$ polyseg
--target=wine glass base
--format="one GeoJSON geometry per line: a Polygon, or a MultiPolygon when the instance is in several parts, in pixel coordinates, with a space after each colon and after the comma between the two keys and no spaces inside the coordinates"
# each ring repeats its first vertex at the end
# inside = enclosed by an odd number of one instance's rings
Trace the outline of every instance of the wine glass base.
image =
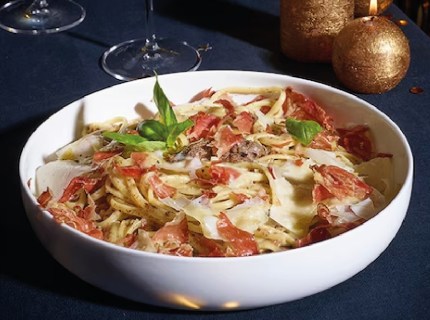
{"type": "Polygon", "coordinates": [[[28,34],[41,34],[61,32],[71,28],[79,24],[84,20],[86,13],[83,7],[73,1],[67,0],[54,0],[42,1],[35,4],[33,0],[17,0],[5,4],[0,9],[0,28],[13,33],[28,34]]]}
{"type": "Polygon", "coordinates": [[[160,39],[156,39],[156,45],[148,46],[147,39],[134,39],[117,44],[108,50],[103,54],[101,63],[104,70],[112,76],[120,80],[133,80],[153,76],[156,74],[164,74],[197,70],[201,62],[201,57],[199,51],[189,45],[185,42],[173,39],[160,39]]]}

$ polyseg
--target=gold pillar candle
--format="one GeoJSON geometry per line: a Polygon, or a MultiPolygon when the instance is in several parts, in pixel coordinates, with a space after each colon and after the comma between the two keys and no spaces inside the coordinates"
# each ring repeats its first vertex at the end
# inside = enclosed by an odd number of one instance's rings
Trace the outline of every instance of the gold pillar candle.
{"type": "MultiPolygon", "coordinates": [[[[354,0],[355,7],[354,8],[354,13],[355,17],[361,17],[368,16],[369,14],[370,5],[370,1],[368,0],[354,0]]],[[[393,2],[393,0],[377,0],[377,11],[373,14],[375,15],[379,15],[387,10],[393,2]]]]}
{"type": "Polygon", "coordinates": [[[280,35],[281,51],[288,57],[295,60],[306,62],[331,62],[333,41],[338,32],[350,21],[354,19],[354,0],[281,0],[280,5],[280,35]]]}
{"type": "Polygon", "coordinates": [[[409,41],[397,25],[386,18],[374,16],[367,16],[358,18],[352,21],[343,29],[339,33],[335,39],[333,46],[332,66],[337,77],[344,85],[355,92],[367,94],[376,93],[382,93],[392,89],[403,79],[407,72],[410,62],[410,52],[409,41]]]}

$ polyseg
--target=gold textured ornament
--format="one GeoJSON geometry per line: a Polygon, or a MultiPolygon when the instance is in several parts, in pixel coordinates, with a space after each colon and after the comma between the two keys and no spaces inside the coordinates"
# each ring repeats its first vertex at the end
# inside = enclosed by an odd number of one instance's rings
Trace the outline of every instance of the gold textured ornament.
{"type": "Polygon", "coordinates": [[[409,41],[397,25],[391,21],[384,18],[372,16],[358,18],[352,21],[343,29],[339,33],[334,41],[332,63],[335,73],[339,80],[347,87],[353,91],[359,93],[382,93],[390,90],[396,86],[405,76],[409,67],[410,61],[410,52],[409,41]]]}
{"type": "MultiPolygon", "coordinates": [[[[370,1],[368,0],[354,0],[355,5],[354,12],[355,17],[362,17],[367,16],[369,15],[370,1]]],[[[375,14],[373,15],[379,15],[384,12],[390,7],[393,2],[393,0],[377,0],[377,10],[375,14]]]]}
{"type": "Polygon", "coordinates": [[[354,0],[281,0],[280,5],[280,35],[281,51],[288,57],[298,61],[327,63],[331,62],[333,42],[335,37],[344,26],[354,18],[354,0]]]}

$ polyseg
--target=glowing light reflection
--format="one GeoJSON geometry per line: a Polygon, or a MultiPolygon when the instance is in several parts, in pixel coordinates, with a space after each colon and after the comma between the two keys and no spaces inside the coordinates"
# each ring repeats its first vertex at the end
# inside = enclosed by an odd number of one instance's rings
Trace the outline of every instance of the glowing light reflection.
{"type": "MultiPolygon", "coordinates": [[[[182,294],[172,293],[168,293],[170,294],[163,295],[163,300],[168,301],[168,303],[177,305],[178,306],[185,307],[189,309],[199,310],[200,309],[204,309],[208,305],[203,301],[196,297],[186,296],[182,294]]],[[[218,307],[221,309],[234,309],[240,307],[241,304],[237,301],[228,301],[223,303],[218,307]]]]}
{"type": "Polygon", "coordinates": [[[240,303],[236,301],[229,301],[231,302],[227,302],[222,305],[222,308],[229,309],[231,309],[236,308],[240,306],[240,303]]]}
{"type": "Polygon", "coordinates": [[[192,309],[201,309],[204,304],[203,302],[196,298],[191,297],[187,297],[183,295],[174,293],[165,296],[165,299],[170,301],[168,302],[173,303],[177,305],[186,307],[192,309]]]}

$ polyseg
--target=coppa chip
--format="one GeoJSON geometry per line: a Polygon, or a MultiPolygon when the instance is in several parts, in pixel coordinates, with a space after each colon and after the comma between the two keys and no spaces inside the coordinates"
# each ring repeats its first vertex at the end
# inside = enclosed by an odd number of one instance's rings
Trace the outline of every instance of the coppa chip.
{"type": "Polygon", "coordinates": [[[39,168],[36,177],[39,202],[54,218],[96,238],[129,248],[171,255],[209,257],[247,256],[289,250],[334,237],[363,223],[385,208],[390,191],[391,159],[389,153],[374,155],[368,129],[360,123],[350,128],[334,128],[331,117],[321,106],[291,88],[271,87],[252,88],[238,87],[205,90],[198,101],[172,107],[157,80],[154,89],[154,100],[160,112],[152,119],[141,119],[108,121],[62,149],[68,150],[67,159],[62,157],[39,168]],[[83,147],[85,141],[99,141],[82,153],[74,149],[83,147]],[[50,181],[47,172],[55,170],[57,181],[50,181]],[[383,160],[385,170],[371,170],[383,160]]]}

